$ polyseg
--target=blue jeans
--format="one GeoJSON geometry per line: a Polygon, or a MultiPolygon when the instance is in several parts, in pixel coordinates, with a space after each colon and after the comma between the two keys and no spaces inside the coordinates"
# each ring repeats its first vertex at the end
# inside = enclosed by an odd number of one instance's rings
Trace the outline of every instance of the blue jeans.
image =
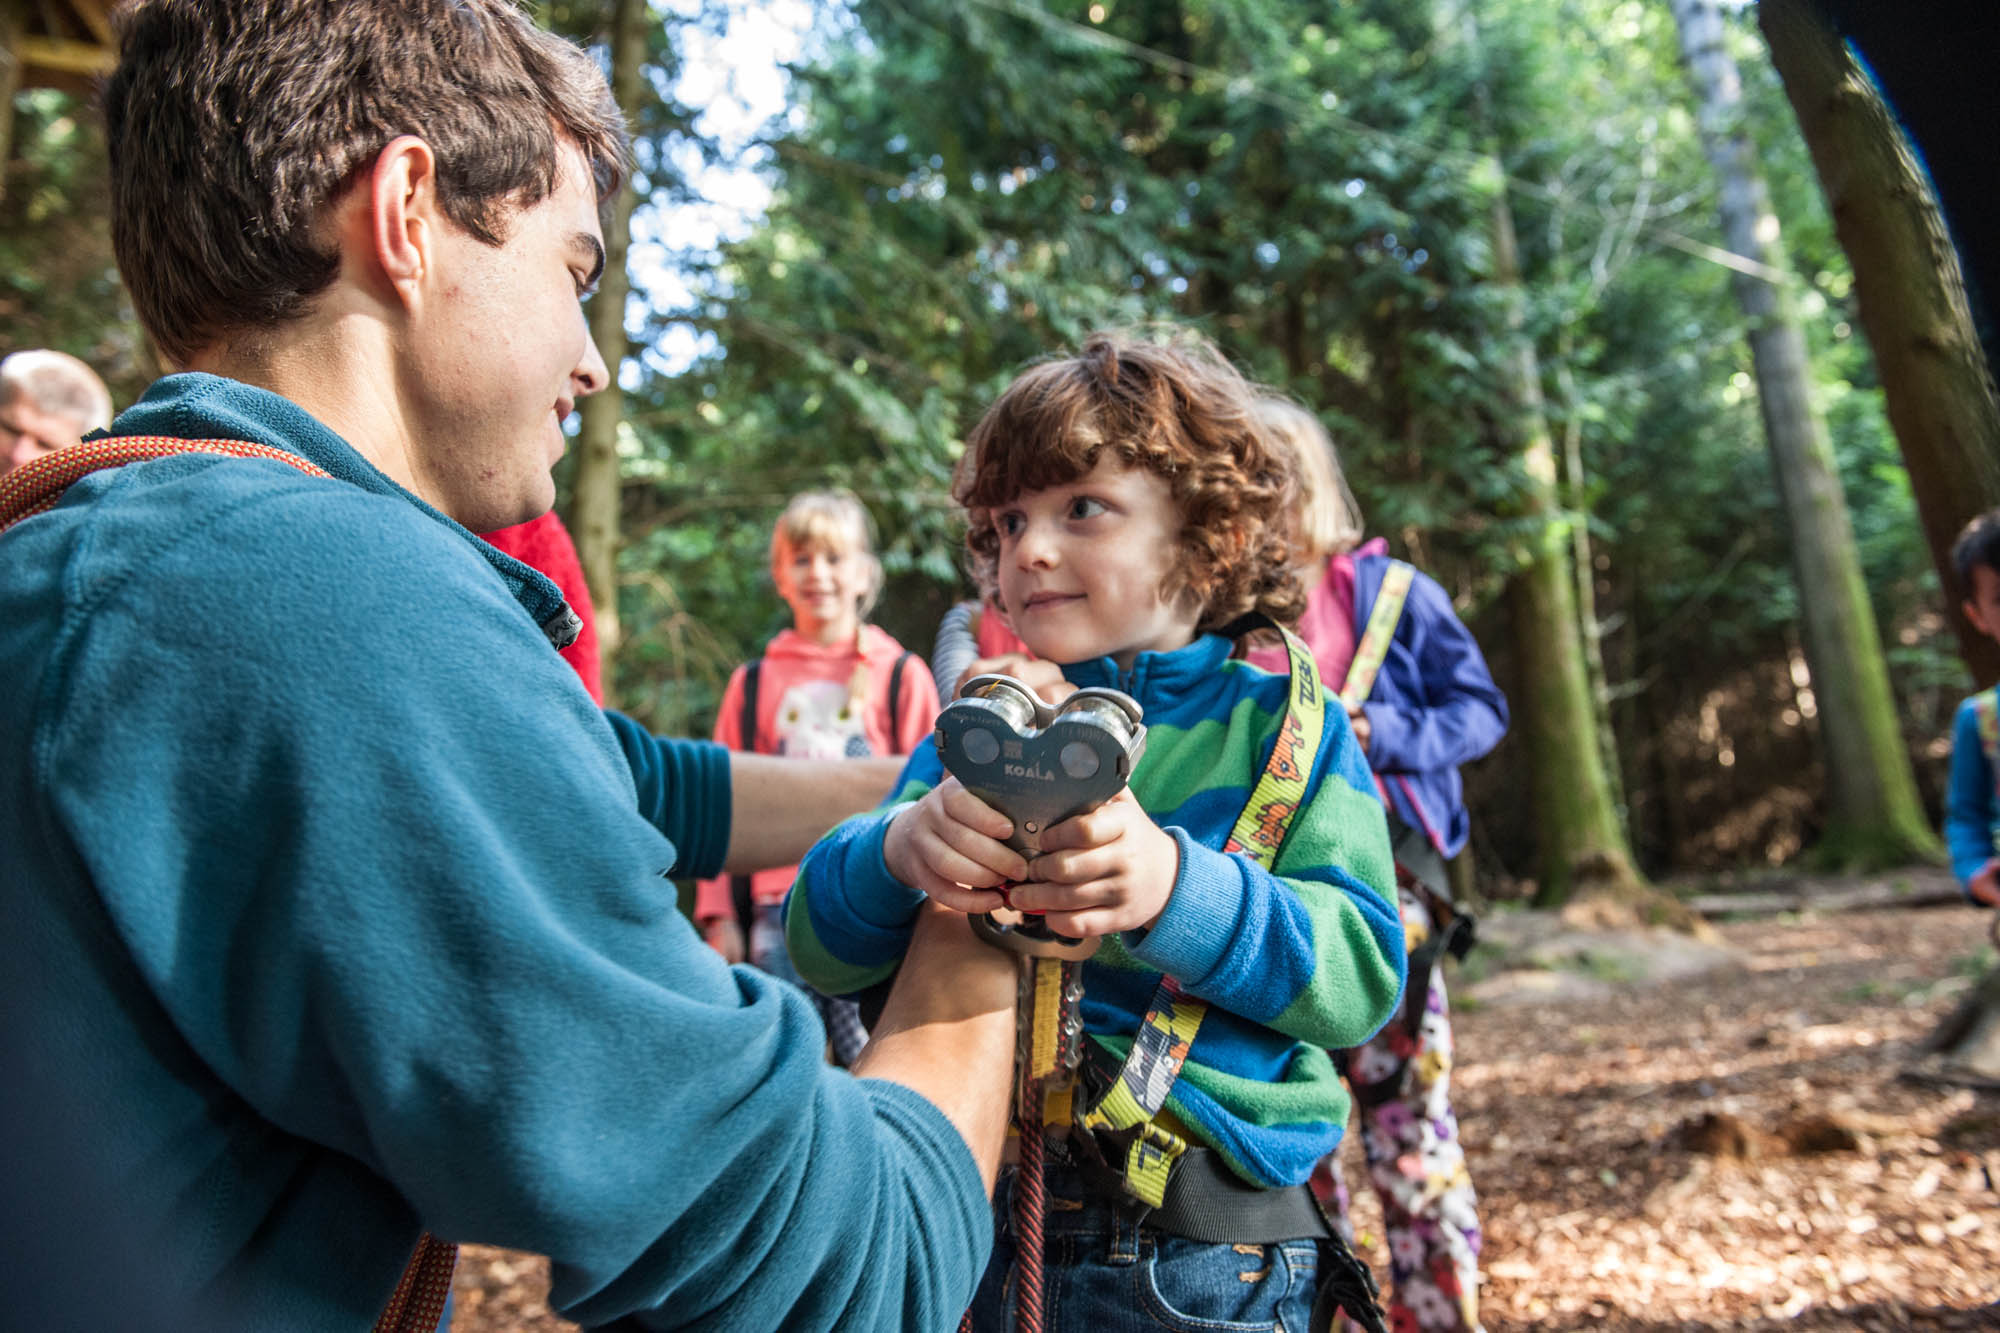
{"type": "MultiPolygon", "coordinates": [[[[1317,1242],[1310,1238],[1268,1245],[1230,1245],[1188,1240],[1140,1224],[1138,1208],[1092,1196],[1071,1168],[1051,1160],[1046,1173],[1048,1203],[1044,1224],[1044,1327],[1047,1333],[1139,1333],[1160,1329],[1182,1333],[1307,1333],[1314,1300],[1319,1262],[1317,1242]]],[[[971,1309],[975,1333],[1012,1333],[1015,1315],[1015,1239],[1012,1214],[1015,1170],[1002,1171],[995,1195],[996,1245],[971,1309]]]]}

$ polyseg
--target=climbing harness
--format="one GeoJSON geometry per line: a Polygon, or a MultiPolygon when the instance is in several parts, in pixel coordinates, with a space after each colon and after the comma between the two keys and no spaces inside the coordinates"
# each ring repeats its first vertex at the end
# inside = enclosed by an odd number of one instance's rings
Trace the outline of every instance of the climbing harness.
{"type": "MultiPolygon", "coordinates": [[[[1213,1243],[1266,1243],[1313,1236],[1331,1260],[1313,1326],[1330,1324],[1335,1303],[1353,1313],[1366,1329],[1382,1328],[1372,1275],[1344,1246],[1307,1191],[1264,1190],[1242,1181],[1215,1152],[1194,1146],[1160,1119],[1209,1006],[1164,975],[1122,1063],[1081,1038],[1082,963],[1096,942],[1079,957],[1031,953],[1032,939],[984,937],[1027,954],[1022,971],[1015,1116],[1019,1136],[1014,1198],[1016,1333],[1040,1333],[1045,1305],[1043,1261],[1049,1126],[1072,1125],[1062,1158],[1105,1192],[1143,1205],[1148,1226],[1213,1243]]],[[[1274,868],[1292,819],[1302,802],[1325,724],[1325,699],[1311,652],[1298,637],[1282,630],[1291,672],[1287,706],[1271,756],[1222,850],[1247,854],[1267,869],[1274,868]]],[[[960,1330],[972,1329],[969,1310],[960,1330]]]]}
{"type": "MultiPolygon", "coordinates": [[[[21,520],[53,508],[70,485],[95,471],[190,453],[275,461],[312,476],[331,479],[331,474],[306,459],[282,449],[247,441],[223,439],[189,440],[160,436],[126,436],[91,439],[38,458],[0,477],[0,532],[21,520]]],[[[373,1333],[434,1333],[449,1297],[458,1248],[426,1232],[420,1235],[392,1296],[373,1327],[373,1333]]]]}
{"type": "MultiPolygon", "coordinates": [[[[1407,964],[1406,1001],[1401,1020],[1414,1037],[1421,1025],[1432,973],[1446,952],[1462,961],[1476,942],[1476,919],[1452,904],[1442,882],[1434,884],[1412,867],[1426,856],[1441,877],[1442,867],[1422,806],[1400,776],[1411,809],[1426,827],[1405,830],[1393,849],[1399,888],[1424,900],[1431,917],[1442,924],[1422,938],[1411,938],[1407,964]]],[[[1414,583],[1415,567],[1399,560],[1390,560],[1340,693],[1342,704],[1351,710],[1369,698],[1414,583]]],[[[1357,1099],[1370,1106],[1394,1096],[1404,1071],[1400,1068],[1379,1083],[1362,1085],[1349,1078],[1357,1099]]],[[[1392,808],[1383,790],[1384,808],[1392,808]]]]}

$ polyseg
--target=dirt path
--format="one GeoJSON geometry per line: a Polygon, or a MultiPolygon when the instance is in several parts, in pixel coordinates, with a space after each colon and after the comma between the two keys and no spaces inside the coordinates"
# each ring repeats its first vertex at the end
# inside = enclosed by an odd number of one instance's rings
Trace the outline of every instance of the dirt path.
{"type": "MultiPolygon", "coordinates": [[[[1993,952],[1984,946],[1985,918],[1966,908],[1941,908],[1732,924],[1720,928],[1741,961],[1717,971],[1590,997],[1474,1008],[1459,1015],[1458,1103],[1487,1230],[1484,1316],[1489,1333],[1517,1330],[1876,1329],[2000,1329],[2000,1096],[1931,1090],[1896,1081],[1909,1049],[1993,952]],[[1832,1150],[1795,1153],[1783,1136],[1832,1150]]],[[[454,1333],[548,1333],[573,1328],[545,1311],[546,1265],[525,1256],[475,1248],[461,1265],[454,1333]]],[[[1375,1230],[1366,1197],[1358,1204],[1363,1232],[1375,1230]]]]}
{"type": "Polygon", "coordinates": [[[1925,1034],[1983,958],[1985,918],[1966,908],[1950,908],[1724,925],[1725,938],[1743,952],[1741,966],[1593,1000],[1485,1009],[1461,1016],[1456,1090],[1487,1231],[1484,1319],[1489,1330],[2000,1328],[2000,1096],[1931,1090],[1896,1081],[1911,1042],[1925,1034]],[[1846,1148],[1831,1127],[1818,1127],[1836,1150],[1795,1154],[1776,1135],[1806,1136],[1813,1116],[1829,1116],[1854,1134],[1846,1148]]]}

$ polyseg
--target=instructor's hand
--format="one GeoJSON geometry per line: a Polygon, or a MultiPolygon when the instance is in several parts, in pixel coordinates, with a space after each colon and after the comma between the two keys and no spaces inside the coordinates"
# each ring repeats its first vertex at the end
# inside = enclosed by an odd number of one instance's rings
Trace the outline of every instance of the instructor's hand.
{"type": "Polygon", "coordinates": [[[857,1076],[898,1082],[928,1099],[952,1122],[971,1152],[989,1196],[993,1189],[1008,1122],[1016,1025],[1017,967],[1015,955],[987,945],[972,934],[968,917],[928,902],[919,909],[910,944],[882,1014],[852,1072],[857,1076]]]}

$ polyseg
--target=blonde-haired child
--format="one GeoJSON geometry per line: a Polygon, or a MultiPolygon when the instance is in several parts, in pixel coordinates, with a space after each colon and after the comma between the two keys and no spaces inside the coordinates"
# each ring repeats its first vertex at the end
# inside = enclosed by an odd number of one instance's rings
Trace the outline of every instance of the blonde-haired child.
{"type": "MultiPolygon", "coordinates": [[[[737,668],[729,680],[717,717],[713,739],[733,749],[792,757],[825,759],[907,754],[930,737],[939,702],[928,671],[888,633],[865,621],[881,589],[882,570],[873,550],[870,520],[859,500],[843,490],[795,495],[774,524],[769,567],[779,594],[791,609],[794,625],[770,640],[762,657],[737,668]]],[[[732,962],[746,962],[796,983],[799,979],[786,954],[781,909],[797,868],[783,866],[744,877],[707,879],[698,886],[695,919],[711,945],[732,962]]],[[[847,1001],[822,1001],[836,1060],[850,1063],[866,1038],[853,1004],[847,1001]]]]}
{"type": "MultiPolygon", "coordinates": [[[[1477,1257],[1480,1241],[1475,1199],[1449,1098],[1452,1039],[1443,975],[1434,965],[1454,918],[1444,862],[1462,849],[1469,828],[1457,766],[1486,754],[1503,737],[1508,719],[1506,702],[1445,591],[1429,577],[1387,556],[1386,542],[1364,541],[1365,527],[1330,439],[1317,417],[1296,402],[1270,395],[1257,404],[1264,431],[1297,463],[1300,554],[1310,592],[1297,632],[1313,650],[1328,690],[1341,696],[1387,806],[1397,865],[1399,904],[1410,948],[1409,988],[1402,1012],[1368,1042],[1340,1055],[1356,1097],[1370,1179],[1382,1203],[1391,1255],[1391,1327],[1434,1333],[1477,1330],[1477,1257]],[[1361,645],[1378,610],[1386,624],[1379,660],[1361,645]]],[[[1347,1195],[1330,1158],[1313,1182],[1346,1225],[1347,1195]]],[[[1283,654],[1263,652],[1250,659],[1277,667],[1283,654]]]]}

